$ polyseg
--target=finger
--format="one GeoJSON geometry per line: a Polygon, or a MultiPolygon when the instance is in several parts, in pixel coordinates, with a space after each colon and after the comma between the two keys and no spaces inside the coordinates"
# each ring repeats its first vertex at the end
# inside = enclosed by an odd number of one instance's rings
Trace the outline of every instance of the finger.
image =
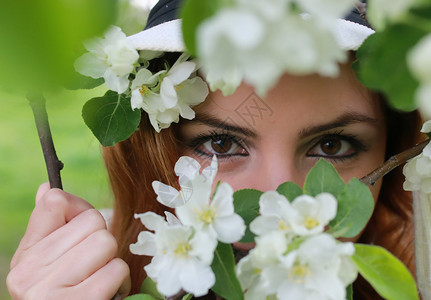
{"type": "Polygon", "coordinates": [[[46,192],[50,190],[50,186],[49,182],[44,182],[46,183],[41,184],[38,189],[37,193],[36,194],[35,201],[36,205],[37,203],[46,192]]]}
{"type": "Polygon", "coordinates": [[[92,234],[100,230],[106,230],[106,224],[104,219],[98,211],[94,209],[89,209],[81,213],[66,224],[50,234],[31,247],[31,250],[26,251],[26,253],[21,255],[20,262],[26,264],[45,266],[52,263],[74,247],[86,239],[92,234]]]}
{"type": "Polygon", "coordinates": [[[130,276],[130,271],[128,266],[122,259],[116,258],[112,260],[102,268],[98,270],[83,282],[73,287],[74,291],[74,294],[85,294],[87,299],[104,299],[102,300],[110,299],[118,292],[122,295],[128,295],[131,287],[130,276]]]}
{"type": "Polygon", "coordinates": [[[52,265],[53,272],[49,275],[54,279],[58,280],[61,285],[68,286],[76,285],[86,279],[97,270],[105,265],[116,256],[117,248],[117,243],[114,237],[106,230],[99,230],[88,237],[57,260],[52,265]]]}
{"type": "Polygon", "coordinates": [[[58,189],[51,189],[42,196],[37,203],[31,215],[26,231],[11,262],[11,267],[13,267],[21,253],[35,244],[43,238],[64,225],[80,213],[93,207],[89,203],[78,197],[58,189]]]}

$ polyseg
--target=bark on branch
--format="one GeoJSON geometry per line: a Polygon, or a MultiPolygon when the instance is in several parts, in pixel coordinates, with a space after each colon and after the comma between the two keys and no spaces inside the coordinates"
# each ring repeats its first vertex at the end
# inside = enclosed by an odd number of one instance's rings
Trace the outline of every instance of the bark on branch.
{"type": "Polygon", "coordinates": [[[55,149],[49,125],[47,112],[46,110],[45,99],[41,93],[33,94],[27,94],[27,98],[29,101],[33,112],[40,142],[42,147],[42,149],[47,169],[50,186],[52,188],[56,188],[63,189],[62,184],[60,172],[63,167],[63,163],[58,159],[55,149]]]}
{"type": "Polygon", "coordinates": [[[360,181],[368,185],[375,185],[376,181],[397,167],[404,163],[410,159],[420,154],[425,146],[431,141],[427,140],[411,148],[391,157],[382,165],[377,168],[367,175],[361,178],[360,181]]]}

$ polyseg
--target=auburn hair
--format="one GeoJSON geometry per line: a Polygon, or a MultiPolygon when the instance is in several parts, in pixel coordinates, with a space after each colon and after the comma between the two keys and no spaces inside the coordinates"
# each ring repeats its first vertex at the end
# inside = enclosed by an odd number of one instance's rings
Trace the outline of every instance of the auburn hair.
{"type": "MultiPolygon", "coordinates": [[[[157,180],[175,187],[179,189],[178,180],[174,172],[174,166],[179,156],[179,143],[175,133],[175,124],[157,134],[150,124],[147,115],[143,112],[141,123],[138,130],[127,140],[119,143],[112,147],[103,148],[103,154],[114,196],[114,213],[111,225],[111,230],[118,242],[119,246],[118,256],[127,262],[131,270],[132,286],[131,294],[138,293],[142,282],[146,275],[143,267],[150,262],[151,257],[134,255],[129,250],[129,245],[136,242],[139,232],[144,230],[143,225],[133,217],[135,213],[141,213],[149,211],[162,215],[164,211],[169,209],[156,201],[156,195],[152,188],[152,181],[157,180]]],[[[383,182],[376,208],[370,221],[358,242],[380,245],[387,249],[404,262],[410,270],[414,273],[414,263],[412,205],[411,193],[404,191],[402,187],[404,178],[400,167],[383,177],[383,182]]],[[[421,121],[418,112],[406,113],[397,112],[385,106],[387,125],[387,158],[412,146],[418,142],[419,132],[421,121]]],[[[374,291],[362,279],[355,281],[355,294],[362,297],[357,299],[378,299],[374,291]]]]}

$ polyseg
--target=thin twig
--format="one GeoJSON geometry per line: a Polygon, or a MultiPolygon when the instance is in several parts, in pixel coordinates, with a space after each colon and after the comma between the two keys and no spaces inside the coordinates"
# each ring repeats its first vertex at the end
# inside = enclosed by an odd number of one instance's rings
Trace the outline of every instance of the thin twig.
{"type": "Polygon", "coordinates": [[[33,94],[28,93],[27,98],[31,105],[43,153],[47,169],[50,186],[52,188],[57,188],[62,189],[62,183],[61,178],[60,171],[63,167],[63,163],[58,159],[53,142],[49,124],[47,112],[46,110],[45,99],[41,93],[33,94]]]}
{"type": "Polygon", "coordinates": [[[360,181],[368,185],[375,185],[376,181],[391,171],[395,168],[404,163],[410,159],[420,154],[424,148],[429,142],[431,140],[427,140],[409,149],[391,157],[382,165],[367,175],[361,178],[360,181]]]}

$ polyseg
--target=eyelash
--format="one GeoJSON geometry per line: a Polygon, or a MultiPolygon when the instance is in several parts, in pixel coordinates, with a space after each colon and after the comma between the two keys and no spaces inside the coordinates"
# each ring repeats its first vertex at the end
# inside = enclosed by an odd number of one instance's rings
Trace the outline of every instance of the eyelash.
{"type": "Polygon", "coordinates": [[[343,130],[342,130],[331,133],[327,133],[323,135],[317,137],[310,142],[314,145],[307,151],[307,157],[318,157],[316,158],[322,157],[330,161],[335,162],[343,162],[348,159],[352,158],[358,155],[359,153],[367,151],[368,149],[357,137],[356,135],[347,134],[343,134],[343,130]],[[321,143],[326,140],[330,140],[331,138],[338,139],[338,140],[348,142],[351,148],[353,148],[353,153],[345,155],[337,156],[325,155],[321,155],[315,154],[317,155],[308,154],[311,150],[318,146],[321,143]]]}
{"type": "Polygon", "coordinates": [[[205,151],[199,149],[200,146],[204,146],[205,143],[211,141],[218,141],[220,140],[229,141],[235,144],[240,148],[244,149],[247,152],[243,154],[216,154],[218,159],[231,159],[237,156],[248,156],[247,145],[245,141],[239,137],[235,136],[228,132],[223,132],[225,131],[219,132],[213,130],[206,134],[200,134],[187,143],[187,146],[192,149],[197,155],[210,158],[215,154],[207,153],[203,152],[205,151]]]}
{"type": "MultiPolygon", "coordinates": [[[[342,162],[358,155],[359,153],[367,151],[368,149],[355,135],[343,134],[343,130],[332,133],[328,132],[313,139],[309,144],[313,144],[305,154],[309,157],[322,157],[335,163],[338,162],[342,162]],[[353,153],[346,155],[337,156],[313,154],[307,154],[325,140],[328,140],[332,138],[347,142],[348,142],[351,148],[353,148],[353,153]]],[[[204,147],[205,142],[222,140],[229,141],[246,151],[246,153],[228,154],[216,154],[219,160],[222,159],[231,159],[240,156],[248,156],[247,143],[242,139],[227,132],[218,132],[214,130],[209,132],[208,134],[200,134],[187,143],[187,146],[193,150],[198,155],[203,157],[210,158],[215,154],[211,153],[206,153],[198,147],[204,147]]]]}

